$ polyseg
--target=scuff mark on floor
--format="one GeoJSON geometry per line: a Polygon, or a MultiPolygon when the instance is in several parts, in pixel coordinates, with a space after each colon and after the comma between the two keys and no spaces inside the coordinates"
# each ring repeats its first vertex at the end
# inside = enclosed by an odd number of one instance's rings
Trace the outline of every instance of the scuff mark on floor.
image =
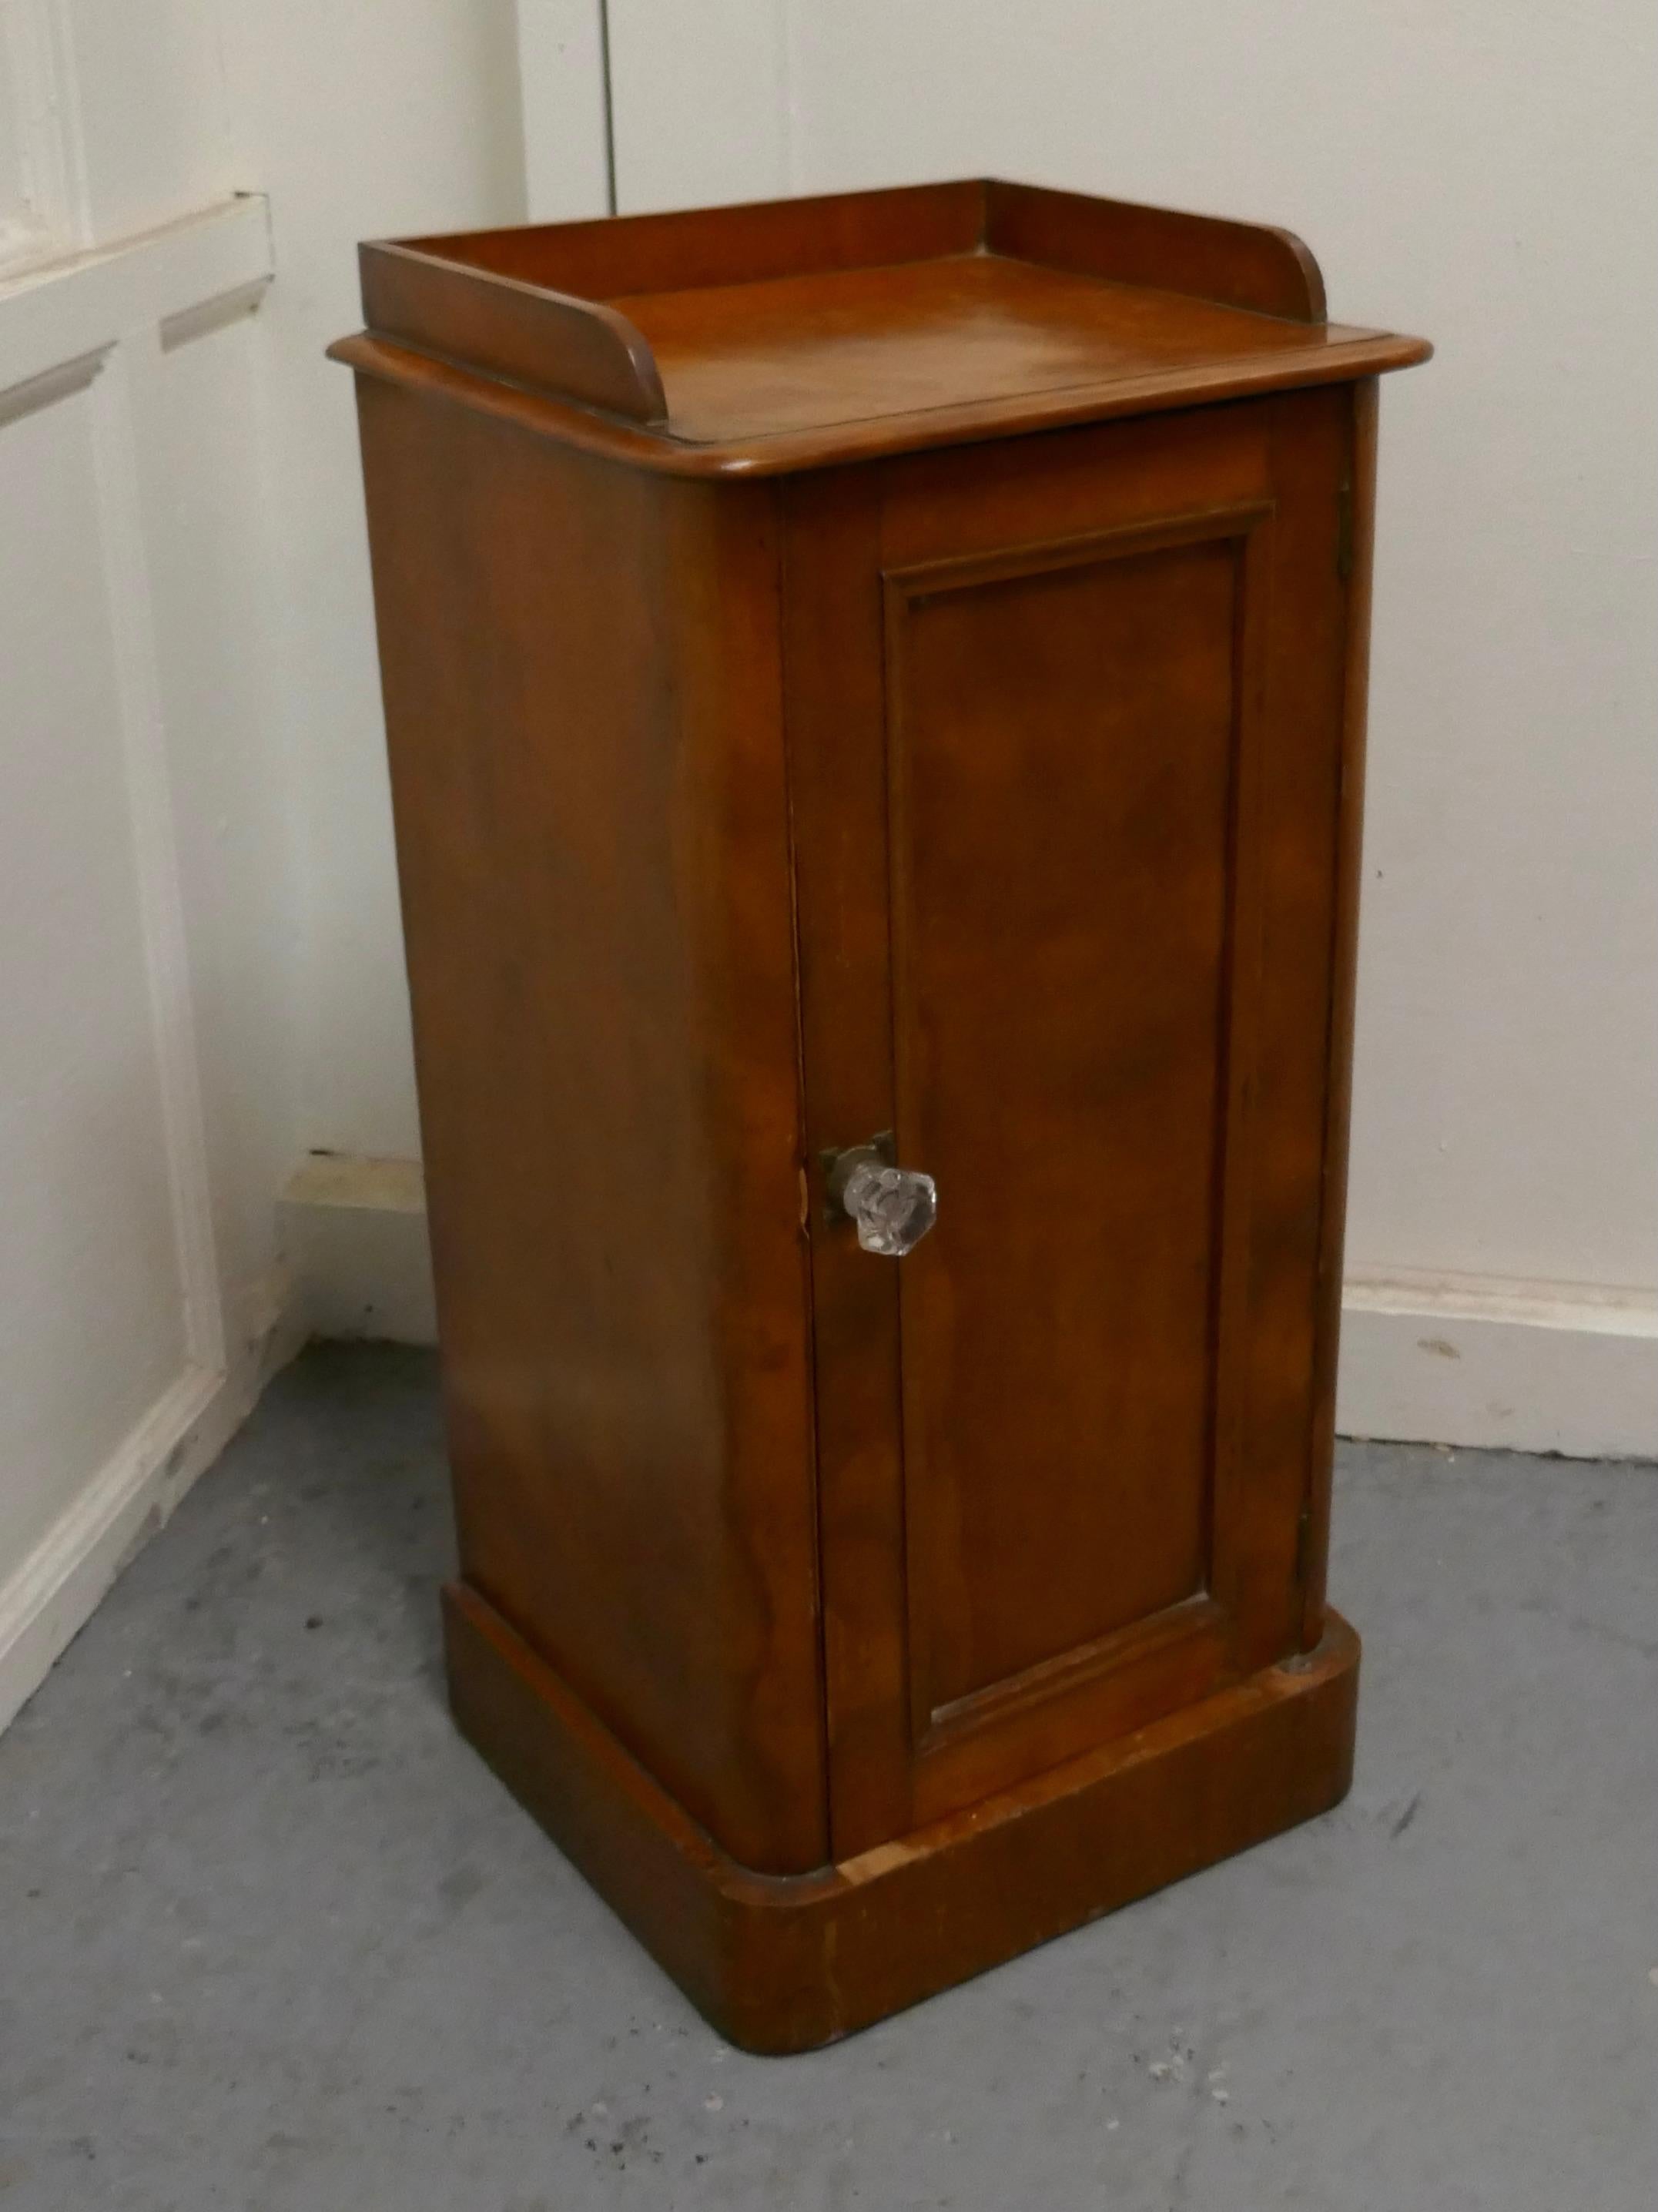
{"type": "Polygon", "coordinates": [[[1392,1838],[1398,1839],[1412,1824],[1423,1802],[1424,1792],[1418,1789],[1412,1796],[1398,1820],[1392,1824],[1389,1832],[1392,1838]]]}

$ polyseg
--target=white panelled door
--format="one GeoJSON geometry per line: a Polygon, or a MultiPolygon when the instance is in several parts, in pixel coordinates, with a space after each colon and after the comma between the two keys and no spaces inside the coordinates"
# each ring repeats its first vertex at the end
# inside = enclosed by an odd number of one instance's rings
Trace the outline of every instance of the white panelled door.
{"type": "MultiPolygon", "coordinates": [[[[158,481],[149,463],[169,430],[171,353],[247,305],[271,271],[264,203],[235,198],[133,238],[93,239],[70,37],[76,15],[53,0],[0,0],[0,1726],[89,1610],[138,1531],[214,1453],[242,1407],[242,1314],[228,1346],[186,933],[154,577],[167,573],[191,486],[158,481]]],[[[165,161],[145,155],[146,194],[168,184],[165,161]]],[[[118,177],[106,163],[101,198],[112,204],[118,177]]]]}

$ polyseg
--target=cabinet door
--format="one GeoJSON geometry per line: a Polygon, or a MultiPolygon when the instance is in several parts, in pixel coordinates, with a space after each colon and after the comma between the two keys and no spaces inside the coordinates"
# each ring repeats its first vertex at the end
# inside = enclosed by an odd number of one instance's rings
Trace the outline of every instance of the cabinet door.
{"type": "Polygon", "coordinates": [[[939,453],[800,481],[788,493],[785,627],[808,1139],[829,1745],[835,1850],[844,1858],[1137,1727],[1293,1651],[1300,1638],[1308,1507],[1327,1410],[1317,1382],[1330,1105],[1346,615],[1339,511],[1351,445],[1351,395],[1339,390],[939,453]],[[889,1129],[900,1161],[937,1178],[937,1228],[902,1261],[870,1256],[827,1211],[822,1155],[889,1129]]]}

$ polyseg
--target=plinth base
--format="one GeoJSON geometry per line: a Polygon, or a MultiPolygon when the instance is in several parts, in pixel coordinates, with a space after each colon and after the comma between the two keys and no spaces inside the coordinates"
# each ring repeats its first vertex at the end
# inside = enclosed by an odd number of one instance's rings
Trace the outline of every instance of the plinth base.
{"type": "Polygon", "coordinates": [[[759,1875],[732,1862],[639,1766],[558,1677],[473,1590],[453,1583],[443,1593],[451,1700],[459,1726],[492,1767],[725,2038],[751,2052],[783,2054],[823,2045],[1323,1811],[1344,1797],[1351,1783],[1359,1645],[1352,1629],[1332,1613],[1321,1646],[1114,1743],[1100,1747],[979,1804],[843,1863],[799,1877],[759,1875]]]}

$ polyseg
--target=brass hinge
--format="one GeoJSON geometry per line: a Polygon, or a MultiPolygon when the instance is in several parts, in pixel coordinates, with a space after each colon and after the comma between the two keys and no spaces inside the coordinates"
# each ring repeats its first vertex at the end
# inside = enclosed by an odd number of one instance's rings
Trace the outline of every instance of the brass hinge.
{"type": "Polygon", "coordinates": [[[1337,490],[1337,525],[1335,568],[1338,579],[1345,583],[1351,579],[1354,564],[1354,505],[1352,488],[1350,482],[1343,481],[1337,490]]]}

